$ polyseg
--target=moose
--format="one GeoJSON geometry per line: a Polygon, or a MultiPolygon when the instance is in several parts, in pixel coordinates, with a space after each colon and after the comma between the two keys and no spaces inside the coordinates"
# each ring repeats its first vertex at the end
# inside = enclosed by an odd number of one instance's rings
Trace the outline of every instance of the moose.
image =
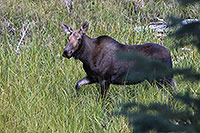
{"type": "MultiPolygon", "coordinates": [[[[126,84],[128,85],[135,84],[139,83],[143,81],[129,81],[124,78],[125,75],[129,74],[129,68],[135,65],[135,61],[123,61],[118,59],[116,55],[117,51],[133,52],[137,52],[146,57],[153,60],[157,60],[163,63],[170,68],[172,68],[172,62],[171,58],[170,53],[166,48],[160,45],[152,43],[148,43],[140,45],[128,45],[122,44],[115,40],[111,37],[103,35],[96,38],[91,38],[86,35],[89,26],[88,22],[84,22],[79,30],[74,30],[70,27],[64,23],[62,23],[62,28],[65,33],[70,35],[68,39],[68,43],[64,49],[62,56],[69,59],[73,57],[80,60],[83,64],[83,67],[87,75],[86,77],[78,81],[75,87],[77,91],[80,90],[81,86],[86,84],[99,83],[100,85],[100,92],[102,97],[106,97],[110,84],[118,85],[122,85],[126,84]]],[[[168,77],[163,78],[167,83],[172,84],[173,77],[169,75],[168,77]]],[[[160,81],[160,78],[155,80],[160,81]]],[[[137,73],[139,72],[134,72],[137,73]]]]}

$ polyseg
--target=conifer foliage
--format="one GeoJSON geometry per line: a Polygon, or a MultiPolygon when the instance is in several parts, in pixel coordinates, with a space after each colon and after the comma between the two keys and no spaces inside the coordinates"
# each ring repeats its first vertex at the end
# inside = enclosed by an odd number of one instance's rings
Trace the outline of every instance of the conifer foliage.
{"type": "Polygon", "coordinates": [[[123,104],[121,110],[115,114],[120,115],[127,117],[129,123],[133,128],[134,132],[138,133],[151,131],[162,132],[200,132],[200,98],[192,98],[189,94],[189,92],[187,92],[183,95],[176,95],[174,100],[176,100],[181,101],[184,107],[184,110],[178,111],[179,110],[174,110],[171,106],[166,104],[154,103],[147,105],[135,103],[129,103],[123,104]],[[136,111],[130,111],[132,110],[138,110],[136,111]]]}

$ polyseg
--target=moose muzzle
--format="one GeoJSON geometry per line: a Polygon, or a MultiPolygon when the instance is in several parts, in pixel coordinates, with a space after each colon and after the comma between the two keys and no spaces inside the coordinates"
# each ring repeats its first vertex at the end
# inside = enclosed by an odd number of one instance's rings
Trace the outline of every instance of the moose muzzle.
{"type": "Polygon", "coordinates": [[[68,58],[68,59],[72,57],[73,51],[70,47],[65,47],[64,51],[62,55],[63,57],[68,58]]]}

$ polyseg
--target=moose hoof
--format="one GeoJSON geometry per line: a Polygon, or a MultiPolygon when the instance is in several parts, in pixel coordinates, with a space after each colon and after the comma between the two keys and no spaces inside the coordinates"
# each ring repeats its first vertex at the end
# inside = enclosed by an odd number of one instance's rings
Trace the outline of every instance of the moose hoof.
{"type": "Polygon", "coordinates": [[[80,87],[77,83],[75,88],[77,92],[78,91],[80,90],[80,87]]]}

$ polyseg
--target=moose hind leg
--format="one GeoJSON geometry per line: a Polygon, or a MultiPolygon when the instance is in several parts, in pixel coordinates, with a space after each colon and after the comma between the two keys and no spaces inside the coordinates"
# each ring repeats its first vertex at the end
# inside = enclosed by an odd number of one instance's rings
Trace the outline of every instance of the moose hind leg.
{"type": "Polygon", "coordinates": [[[83,84],[84,85],[94,83],[94,82],[87,77],[86,77],[82,79],[77,82],[76,87],[75,87],[78,92],[83,84]]]}
{"type": "Polygon", "coordinates": [[[157,80],[157,84],[159,88],[163,88],[161,87],[163,86],[167,87],[170,94],[173,95],[174,91],[174,86],[176,89],[176,84],[174,84],[173,78],[169,77],[170,78],[164,78],[157,80]]]}

